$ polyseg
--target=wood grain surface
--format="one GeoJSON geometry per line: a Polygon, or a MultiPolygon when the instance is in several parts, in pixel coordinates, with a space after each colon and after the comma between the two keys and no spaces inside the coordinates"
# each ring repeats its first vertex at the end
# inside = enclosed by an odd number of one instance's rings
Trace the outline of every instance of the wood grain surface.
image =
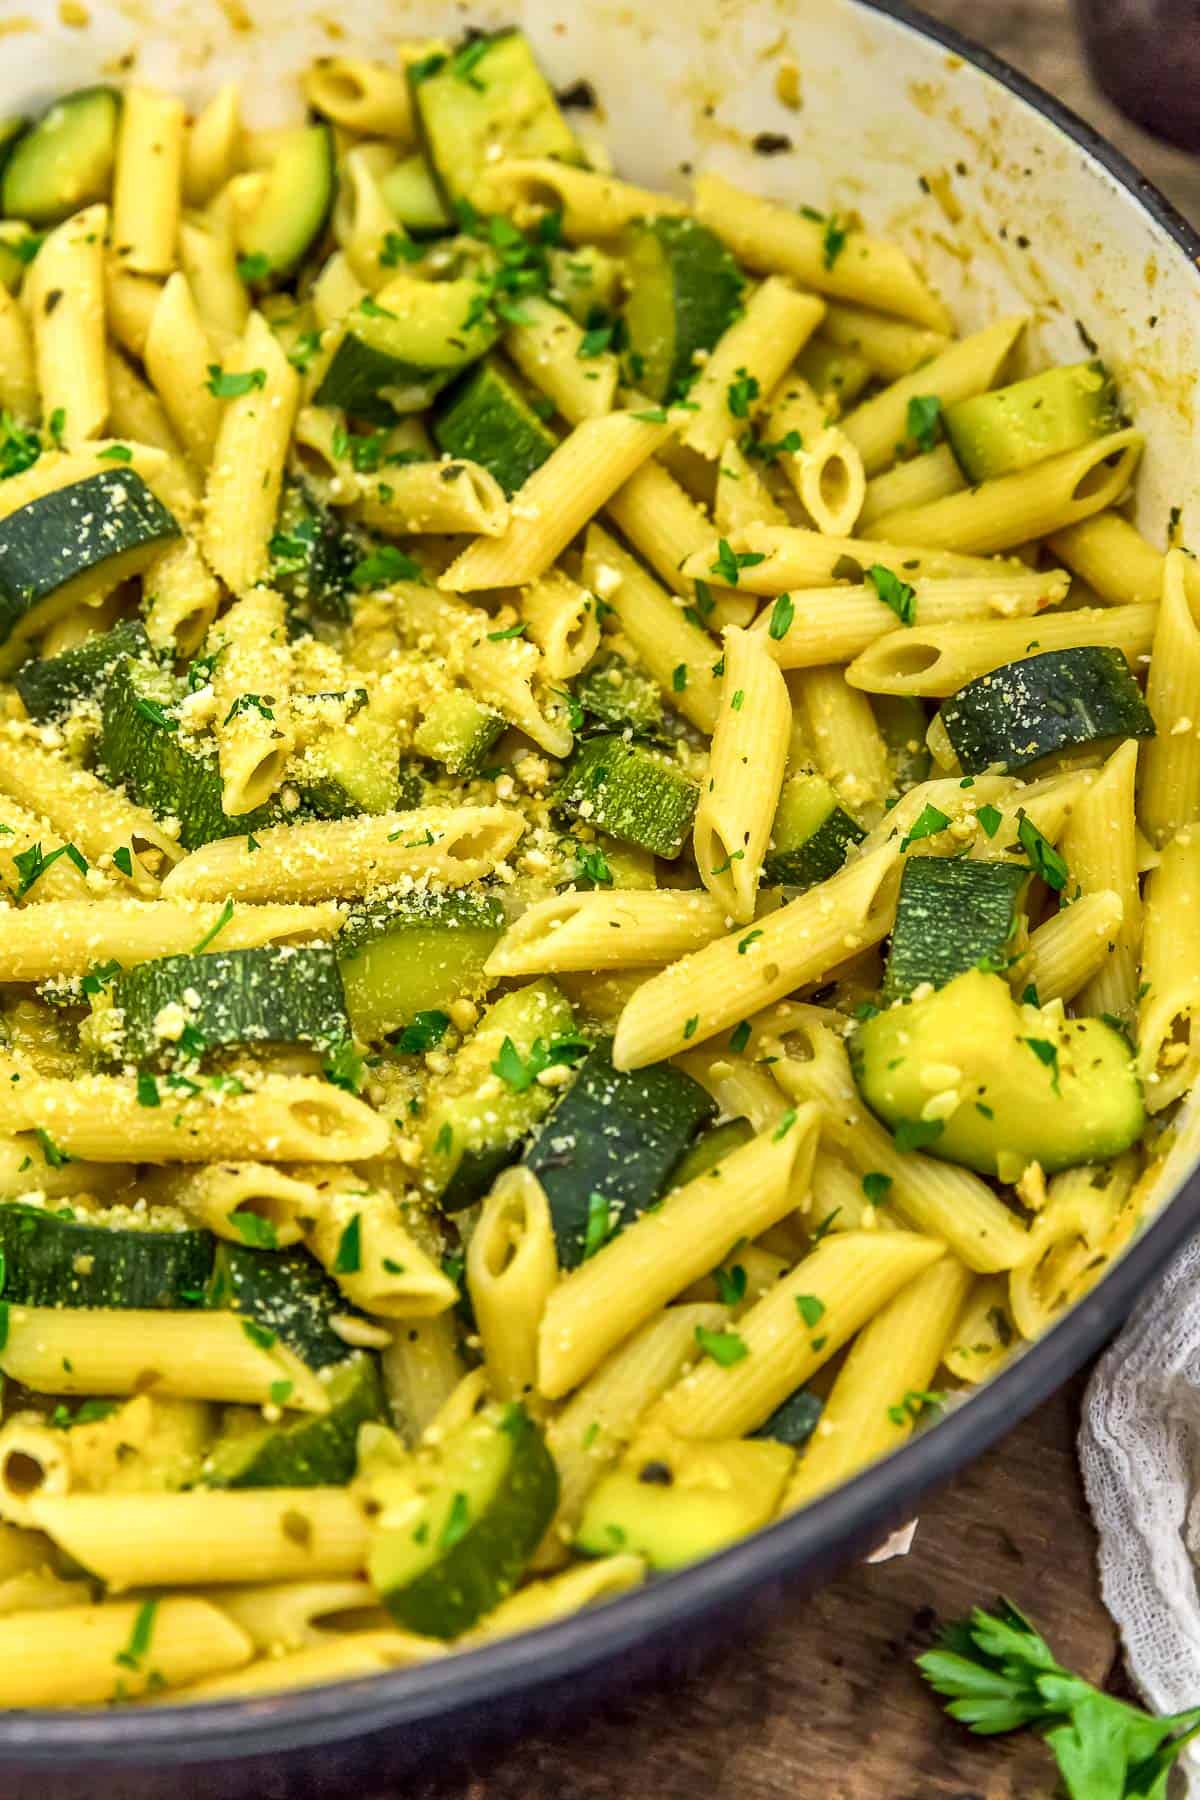
{"type": "MultiPolygon", "coordinates": [[[[1041,1800],[1053,1792],[1052,1762],[1036,1739],[976,1740],[945,1718],[914,1670],[911,1659],[930,1643],[939,1623],[1002,1591],[1038,1617],[1064,1661],[1103,1684],[1115,1661],[1115,1636],[1095,1590],[1092,1535],[1075,1467],[1074,1434],[1080,1388],[1076,1382],[925,1507],[911,1554],[880,1565],[855,1567],[752,1641],[732,1640],[700,1675],[556,1732],[539,1734],[500,1754],[463,1762],[427,1785],[404,1785],[404,1800],[1041,1800]]],[[[400,1800],[400,1791],[382,1786],[361,1800],[400,1800]]]]}
{"type": "MultiPolygon", "coordinates": [[[[463,1763],[429,1784],[405,1787],[404,1800],[946,1800],[1048,1800],[1055,1788],[1052,1760],[1034,1738],[980,1741],[948,1722],[913,1670],[912,1659],[931,1639],[937,1624],[1002,1591],[1035,1615],[1064,1661],[1100,1683],[1116,1678],[1116,1637],[1097,1596],[1091,1528],[1079,1484],[1073,1445],[1080,1386],[1076,1382],[924,1508],[912,1554],[882,1565],[856,1567],[751,1641],[732,1641],[703,1674],[556,1733],[543,1733],[497,1755],[463,1763]]],[[[1004,55],[1105,133],[1189,216],[1200,221],[1200,161],[1153,140],[1126,120],[1094,89],[1082,64],[1066,0],[923,0],[927,11],[1004,55]]],[[[360,1800],[400,1800],[400,1793],[383,1785],[360,1800]]]]}

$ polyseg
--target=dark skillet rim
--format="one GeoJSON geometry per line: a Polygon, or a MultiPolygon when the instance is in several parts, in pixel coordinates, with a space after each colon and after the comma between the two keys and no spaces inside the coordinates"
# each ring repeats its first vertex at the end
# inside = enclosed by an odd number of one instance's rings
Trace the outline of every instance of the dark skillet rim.
{"type": "MultiPolygon", "coordinates": [[[[962,1406],[900,1450],[802,1511],[681,1572],[657,1580],[595,1610],[441,1662],[280,1696],[121,1713],[24,1711],[0,1714],[0,1767],[200,1763],[312,1747],[434,1720],[557,1682],[679,1631],[771,1584],[798,1577],[807,1565],[830,1566],[911,1514],[919,1497],[978,1456],[1051,1394],[1094,1353],[1200,1221],[1200,1168],[1092,1294],[962,1406]]],[[[1194,266],[1200,256],[1200,237],[1164,195],[1090,125],[1003,59],[901,0],[853,0],[854,4],[890,17],[977,67],[1052,122],[1125,188],[1194,266]]]]}

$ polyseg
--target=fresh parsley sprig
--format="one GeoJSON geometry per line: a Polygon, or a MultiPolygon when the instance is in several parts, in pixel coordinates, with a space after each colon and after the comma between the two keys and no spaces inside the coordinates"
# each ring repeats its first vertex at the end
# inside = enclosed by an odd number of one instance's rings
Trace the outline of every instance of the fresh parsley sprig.
{"type": "Polygon", "coordinates": [[[1200,1707],[1160,1718],[1104,1693],[1057,1663],[1047,1642],[1012,1603],[1001,1598],[992,1613],[979,1608],[944,1631],[937,1647],[917,1659],[919,1669],[935,1691],[946,1698],[950,1715],[978,1734],[993,1735],[1028,1727],[1040,1732],[1056,1757],[1065,1790],[1072,1800],[1166,1800],[1170,1770],[1183,1747],[1200,1729],[1200,1707]]]}

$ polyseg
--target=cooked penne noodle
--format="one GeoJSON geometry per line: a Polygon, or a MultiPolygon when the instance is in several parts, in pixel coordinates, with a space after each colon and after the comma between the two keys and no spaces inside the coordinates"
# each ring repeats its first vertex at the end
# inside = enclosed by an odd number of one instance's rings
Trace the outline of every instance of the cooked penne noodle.
{"type": "Polygon", "coordinates": [[[487,960],[487,972],[494,977],[663,965],[711,941],[727,930],[727,909],[719,895],[658,890],[572,892],[536,903],[515,920],[487,960]]]}
{"type": "Polygon", "coordinates": [[[831,258],[826,244],[830,221],[816,220],[735,186],[710,171],[697,177],[694,194],[695,215],[727,243],[740,260],[753,269],[783,273],[818,292],[898,315],[943,333],[951,330],[947,312],[898,246],[857,231],[847,231],[838,253],[831,258]]]}
{"type": "Polygon", "coordinates": [[[858,528],[865,532],[879,519],[894,511],[921,506],[961,491],[967,484],[948,443],[898,463],[868,481],[858,520],[858,528]]]}
{"type": "Polygon", "coordinates": [[[147,1696],[162,1688],[177,1689],[215,1671],[237,1669],[253,1655],[250,1640],[227,1616],[207,1602],[183,1596],[157,1600],[75,1605],[50,1611],[13,1614],[0,1619],[0,1662],[5,1668],[5,1699],[14,1707],[90,1706],[147,1696]],[[147,1642],[140,1654],[131,1651],[145,1634],[147,1642]]]}
{"type": "Polygon", "coordinates": [[[189,953],[216,941],[222,949],[241,949],[271,943],[334,937],[344,920],[336,904],[217,904],[188,899],[146,901],[104,897],[90,901],[47,893],[40,904],[6,916],[0,938],[0,981],[37,982],[60,976],[67,980],[84,976],[96,965],[113,959],[126,967],[145,960],[189,953]]]}
{"type": "Polygon", "coordinates": [[[1031,933],[1022,970],[1043,1004],[1058,998],[1068,1002],[1092,980],[1106,960],[1121,931],[1124,907],[1121,895],[1113,890],[1098,890],[1082,896],[1067,909],[1057,913],[1031,933]]]}
{"type": "Polygon", "coordinates": [[[858,354],[868,363],[873,373],[888,381],[895,381],[936,356],[948,347],[948,339],[943,331],[922,327],[844,300],[830,299],[822,326],[822,336],[835,346],[858,354]]]}
{"type": "Polygon", "coordinates": [[[1154,551],[1133,525],[1117,512],[1104,511],[1053,533],[1048,540],[1049,549],[1088,584],[1099,599],[1112,605],[1155,600],[1162,596],[1165,562],[1162,552],[1154,551]]]}
{"type": "Polygon", "coordinates": [[[899,634],[889,634],[861,653],[845,671],[850,685],[870,692],[941,697],[956,693],[963,685],[1003,665],[1040,652],[1084,645],[1102,645],[1121,650],[1131,663],[1150,652],[1160,609],[1152,603],[1108,608],[1083,608],[1044,615],[1035,620],[987,620],[914,627],[899,634]]]}
{"type": "MultiPolygon", "coordinates": [[[[1156,1113],[1191,1089],[1200,1065],[1200,1032],[1197,1028],[1197,1009],[1200,1004],[1200,961],[1194,925],[1200,892],[1200,833],[1190,827],[1163,847],[1160,860],[1147,882],[1141,964],[1143,980],[1137,1003],[1137,1034],[1139,1062],[1148,1109],[1156,1113]]],[[[1119,942],[1108,962],[1117,964],[1110,974],[1097,976],[1085,992],[1108,1004],[1114,996],[1128,1007],[1134,999],[1125,977],[1129,962],[1127,947],[1119,942]]],[[[1094,810],[1093,829],[1098,837],[1104,815],[1100,810],[1106,798],[1110,812],[1115,812],[1125,795],[1109,790],[1094,810]]],[[[1128,863],[1128,834],[1121,822],[1112,849],[1128,863]]]]}
{"type": "MultiPolygon", "coordinates": [[[[739,567],[737,587],[751,593],[770,597],[795,588],[822,587],[837,579],[859,580],[861,569],[884,559],[908,580],[940,576],[1007,576],[1028,573],[1028,568],[1015,561],[1002,562],[939,547],[889,543],[885,546],[868,538],[840,538],[796,526],[750,525],[732,534],[727,541],[735,555],[748,559],[739,567]]],[[[688,558],[682,572],[686,577],[711,580],[720,573],[714,566],[720,550],[716,540],[688,558]]]]}
{"type": "Polygon", "coordinates": [[[640,986],[623,1011],[616,1032],[613,1054],[617,1068],[638,1068],[702,1042],[802,985],[817,981],[848,954],[880,940],[891,927],[899,854],[893,846],[885,846],[769,915],[752,931],[736,930],[675,963],[640,986]]]}
{"type": "Polygon", "coordinates": [[[1077,1010],[1087,1013],[1108,1013],[1122,1019],[1131,1016],[1138,988],[1137,952],[1142,932],[1142,909],[1138,882],[1135,816],[1135,791],[1138,750],[1137,740],[1126,740],[1079,796],[1059,841],[1067,865],[1071,896],[1112,890],[1122,902],[1121,923],[1112,949],[1076,998],[1077,1010]]]}
{"type": "Polygon", "coordinates": [[[1146,696],[1157,734],[1145,743],[1140,756],[1138,795],[1138,821],[1154,843],[1161,844],[1178,831],[1200,820],[1200,719],[1195,698],[1200,685],[1200,585],[1187,552],[1176,549],[1167,554],[1146,686],[1146,696]]]}
{"type": "Polygon", "coordinates": [[[299,401],[300,380],[261,314],[252,313],[241,343],[218,376],[234,377],[235,395],[225,401],[206,486],[203,548],[211,566],[236,596],[266,576],[288,442],[299,401]]]}
{"type": "Polygon", "coordinates": [[[574,678],[589,664],[599,648],[600,631],[595,598],[560,570],[552,570],[521,594],[520,608],[528,636],[541,652],[546,675],[552,680],[565,681],[574,678]]]}
{"type": "Polygon", "coordinates": [[[758,887],[783,780],[790,736],[790,705],[786,685],[762,635],[731,628],[725,633],[721,707],[713,734],[706,777],[695,816],[693,852],[702,881],[727,916],[744,925],[754,917],[758,887]]]}
{"type": "Polygon", "coordinates": [[[546,1195],[535,1175],[525,1169],[504,1170],[486,1198],[468,1248],[466,1270],[467,1284],[478,1327],[491,1389],[503,1400],[520,1400],[533,1391],[537,1380],[538,1329],[559,1274],[554,1234],[546,1195]]]}
{"type": "Polygon", "coordinates": [[[185,110],[180,100],[147,87],[132,87],[124,93],[117,143],[112,208],[112,243],[119,266],[144,275],[167,275],[175,266],[185,142],[185,110]]]}
{"type": "Polygon", "coordinates": [[[263,828],[249,836],[219,840],[185,856],[162,887],[166,899],[200,900],[232,895],[242,902],[315,901],[354,896],[409,876],[429,875],[448,885],[467,884],[493,868],[516,843],[523,829],[523,816],[500,805],[449,809],[431,807],[408,812],[263,828]]]}
{"type": "Polygon", "coordinates": [[[284,601],[279,594],[259,586],[235,601],[223,618],[215,635],[215,663],[212,684],[216,706],[214,721],[224,811],[233,819],[264,805],[281,785],[295,740],[291,711],[292,662],[284,601]]]}
{"type": "Polygon", "coordinates": [[[509,324],[504,337],[504,347],[511,360],[534,387],[552,402],[557,412],[571,427],[610,413],[615,403],[619,370],[616,356],[607,350],[585,357],[585,331],[570,315],[540,296],[532,295],[522,299],[519,319],[509,324]]]}
{"type": "MultiPolygon", "coordinates": [[[[782,277],[770,276],[748,297],[741,315],[716,342],[688,393],[689,406],[694,407],[680,433],[682,443],[710,458],[717,458],[735,426],[730,392],[739,395],[746,384],[765,402],[824,316],[824,304],[812,295],[799,293],[782,277]]],[[[759,409],[755,400],[741,402],[750,416],[759,409]]]]}
{"type": "Polygon", "coordinates": [[[583,569],[584,583],[609,607],[642,663],[686,718],[707,734],[714,729],[719,709],[720,677],[713,671],[718,660],[716,643],[700,624],[688,618],[685,607],[667,594],[626,550],[594,523],[587,533],[583,569]],[[676,672],[683,669],[682,687],[677,683],[676,672]]]}
{"type": "Polygon", "coordinates": [[[56,423],[55,437],[74,446],[102,435],[109,413],[105,336],[106,315],[104,249],[109,227],[108,207],[95,204],[80,211],[50,232],[41,246],[27,279],[27,304],[32,325],[37,379],[43,417],[56,423]]]}
{"type": "MultiPolygon", "coordinates": [[[[899,379],[846,416],[841,428],[860,454],[867,475],[874,476],[893,462],[898,448],[908,437],[908,407],[912,398],[934,396],[943,408],[992,387],[1028,322],[1024,314],[1002,319],[972,335],[948,345],[937,356],[899,379]]],[[[958,538],[944,540],[958,547],[958,538]]],[[[912,541],[924,542],[919,533],[912,541]]],[[[944,541],[931,537],[930,544],[944,541]]]]}

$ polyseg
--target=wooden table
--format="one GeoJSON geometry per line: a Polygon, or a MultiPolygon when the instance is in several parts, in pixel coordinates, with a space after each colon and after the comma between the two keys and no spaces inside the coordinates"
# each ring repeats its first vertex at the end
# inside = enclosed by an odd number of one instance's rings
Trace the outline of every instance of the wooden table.
{"type": "MultiPolygon", "coordinates": [[[[752,1642],[733,1641],[702,1676],[556,1734],[542,1734],[507,1752],[464,1765],[425,1787],[406,1787],[404,1800],[729,1800],[1042,1800],[1054,1791],[1052,1763],[1040,1744],[1027,1738],[980,1742],[948,1722],[913,1671],[911,1658],[930,1642],[937,1623],[1002,1590],[1036,1616],[1065,1662],[1102,1684],[1115,1672],[1117,1642],[1096,1590],[1092,1533],[1073,1456],[1080,1383],[1049,1403],[926,1508],[909,1557],[852,1570],[752,1642]]],[[[1081,62],[1065,0],[923,0],[928,10],[1016,63],[1105,132],[1191,216],[1200,218],[1200,161],[1161,145],[1127,122],[1093,90],[1081,62]]],[[[400,1800],[382,1789],[362,1800],[400,1800]]]]}

